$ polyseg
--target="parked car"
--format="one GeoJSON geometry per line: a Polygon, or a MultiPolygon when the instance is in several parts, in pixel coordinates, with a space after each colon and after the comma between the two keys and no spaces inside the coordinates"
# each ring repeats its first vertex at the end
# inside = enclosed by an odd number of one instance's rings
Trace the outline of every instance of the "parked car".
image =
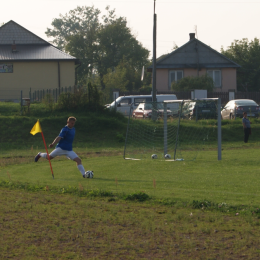
{"type": "MultiPolygon", "coordinates": [[[[113,109],[125,115],[126,116],[128,116],[130,112],[130,108],[133,103],[132,111],[136,109],[139,104],[143,102],[151,102],[152,100],[152,95],[132,95],[130,96],[120,96],[114,101],[110,104],[105,105],[105,107],[109,109],[113,109]]],[[[177,99],[176,95],[172,94],[166,94],[158,95],[160,94],[156,95],[157,101],[158,102],[162,102],[166,100],[170,101],[171,100],[177,100],[177,99]]],[[[171,110],[178,110],[178,103],[170,103],[166,106],[171,110]]]]}
{"type": "Polygon", "coordinates": [[[215,101],[207,100],[200,100],[195,102],[188,101],[184,102],[182,110],[182,114],[181,114],[183,118],[194,119],[213,119],[217,118],[217,107],[215,101]]]}
{"type": "MultiPolygon", "coordinates": [[[[149,103],[140,103],[134,111],[133,110],[132,117],[135,118],[151,119],[152,116],[153,106],[156,105],[155,112],[156,110],[156,118],[163,118],[164,116],[164,107],[163,103],[155,103],[157,104],[149,103]]],[[[171,110],[167,109],[167,117],[171,117],[173,116],[173,112],[171,110]]]]}
{"type": "Polygon", "coordinates": [[[233,119],[237,117],[242,118],[243,116],[243,112],[247,112],[247,116],[250,117],[259,117],[259,106],[254,100],[246,99],[238,99],[236,100],[232,100],[227,103],[224,107],[221,112],[221,115],[222,119],[233,119]]]}

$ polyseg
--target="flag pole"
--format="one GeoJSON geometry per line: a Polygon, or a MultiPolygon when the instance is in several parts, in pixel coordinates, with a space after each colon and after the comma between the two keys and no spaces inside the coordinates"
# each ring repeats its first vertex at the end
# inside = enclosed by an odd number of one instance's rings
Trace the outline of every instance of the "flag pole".
{"type": "Polygon", "coordinates": [[[54,178],[54,176],[52,167],[51,163],[50,158],[47,147],[44,137],[43,132],[41,132],[41,133],[45,147],[47,154],[47,155],[49,162],[52,174],[53,180],[54,178]]]}
{"type": "Polygon", "coordinates": [[[47,155],[49,162],[52,174],[53,180],[54,178],[54,176],[50,160],[50,156],[49,156],[47,147],[44,137],[41,127],[39,120],[39,118],[36,123],[33,127],[30,132],[33,136],[34,135],[38,133],[41,133],[45,147],[47,154],[47,155]]]}

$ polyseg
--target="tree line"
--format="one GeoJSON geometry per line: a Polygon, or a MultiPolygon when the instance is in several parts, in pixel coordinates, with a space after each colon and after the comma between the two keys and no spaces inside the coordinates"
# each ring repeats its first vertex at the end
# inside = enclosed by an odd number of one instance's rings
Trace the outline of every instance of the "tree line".
{"type": "MultiPolygon", "coordinates": [[[[52,38],[55,45],[63,51],[71,55],[80,59],[81,64],[76,70],[77,84],[87,85],[90,82],[101,90],[104,95],[110,96],[113,89],[117,89],[120,91],[130,91],[151,90],[151,73],[146,72],[143,81],[141,81],[141,72],[143,67],[147,67],[153,63],[149,58],[149,50],[143,47],[133,34],[127,24],[126,17],[116,17],[115,9],[111,10],[109,6],[106,7],[106,14],[101,16],[101,11],[93,6],[85,6],[75,8],[66,14],[54,19],[51,24],[53,28],[47,28],[46,35],[52,38]]],[[[251,41],[245,38],[241,40],[234,40],[229,47],[225,50],[221,47],[221,53],[228,58],[237,63],[242,67],[237,69],[237,81],[238,91],[259,91],[260,87],[260,41],[256,38],[251,41]]],[[[210,77],[207,76],[183,78],[172,86],[175,91],[187,91],[191,89],[197,88],[212,90],[214,86],[210,77]]],[[[176,45],[174,49],[179,48],[176,45]]]]}
{"type": "Polygon", "coordinates": [[[221,47],[221,53],[228,58],[239,64],[241,67],[237,71],[237,85],[239,91],[260,91],[260,44],[259,39],[255,38],[250,41],[246,38],[241,39],[243,40],[234,40],[229,47],[225,50],[221,47]]]}
{"type": "Polygon", "coordinates": [[[111,90],[116,88],[122,91],[136,91],[141,88],[151,85],[151,77],[146,73],[143,81],[141,81],[141,76],[142,66],[146,67],[152,62],[148,59],[149,55],[149,51],[145,48],[137,40],[127,25],[127,21],[125,17],[116,17],[115,10],[111,10],[109,6],[106,7],[106,15],[101,16],[101,11],[93,7],[83,6],[85,7],[78,7],[66,14],[54,19],[51,24],[53,28],[47,28],[46,35],[53,38],[53,42],[58,48],[67,53],[80,59],[81,64],[76,71],[78,84],[87,84],[90,82],[98,86],[103,92],[108,94],[111,90]]]}

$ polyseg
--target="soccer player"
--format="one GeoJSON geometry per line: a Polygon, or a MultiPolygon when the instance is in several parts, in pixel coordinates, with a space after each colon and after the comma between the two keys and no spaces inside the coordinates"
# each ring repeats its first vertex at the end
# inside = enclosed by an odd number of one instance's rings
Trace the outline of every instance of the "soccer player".
{"type": "MultiPolygon", "coordinates": [[[[49,146],[51,148],[56,144],[57,144],[55,148],[49,155],[50,159],[52,159],[57,156],[65,155],[68,158],[76,162],[77,166],[83,177],[83,178],[87,178],[87,173],[86,173],[81,160],[78,156],[72,149],[72,145],[75,135],[75,130],[74,126],[76,122],[76,118],[74,117],[69,117],[67,120],[67,125],[61,129],[60,133],[49,146]]],[[[48,159],[47,153],[43,153],[39,152],[35,157],[35,162],[36,162],[42,157],[46,159],[48,159]]]]}

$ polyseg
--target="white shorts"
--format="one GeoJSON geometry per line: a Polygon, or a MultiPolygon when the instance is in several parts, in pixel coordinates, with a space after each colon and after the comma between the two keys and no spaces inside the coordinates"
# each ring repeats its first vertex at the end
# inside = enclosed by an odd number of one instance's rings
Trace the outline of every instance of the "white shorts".
{"type": "Polygon", "coordinates": [[[55,148],[49,155],[50,156],[54,158],[54,157],[59,156],[65,155],[68,158],[72,160],[73,160],[79,156],[73,151],[70,151],[64,150],[58,147],[59,148],[55,148]]]}

